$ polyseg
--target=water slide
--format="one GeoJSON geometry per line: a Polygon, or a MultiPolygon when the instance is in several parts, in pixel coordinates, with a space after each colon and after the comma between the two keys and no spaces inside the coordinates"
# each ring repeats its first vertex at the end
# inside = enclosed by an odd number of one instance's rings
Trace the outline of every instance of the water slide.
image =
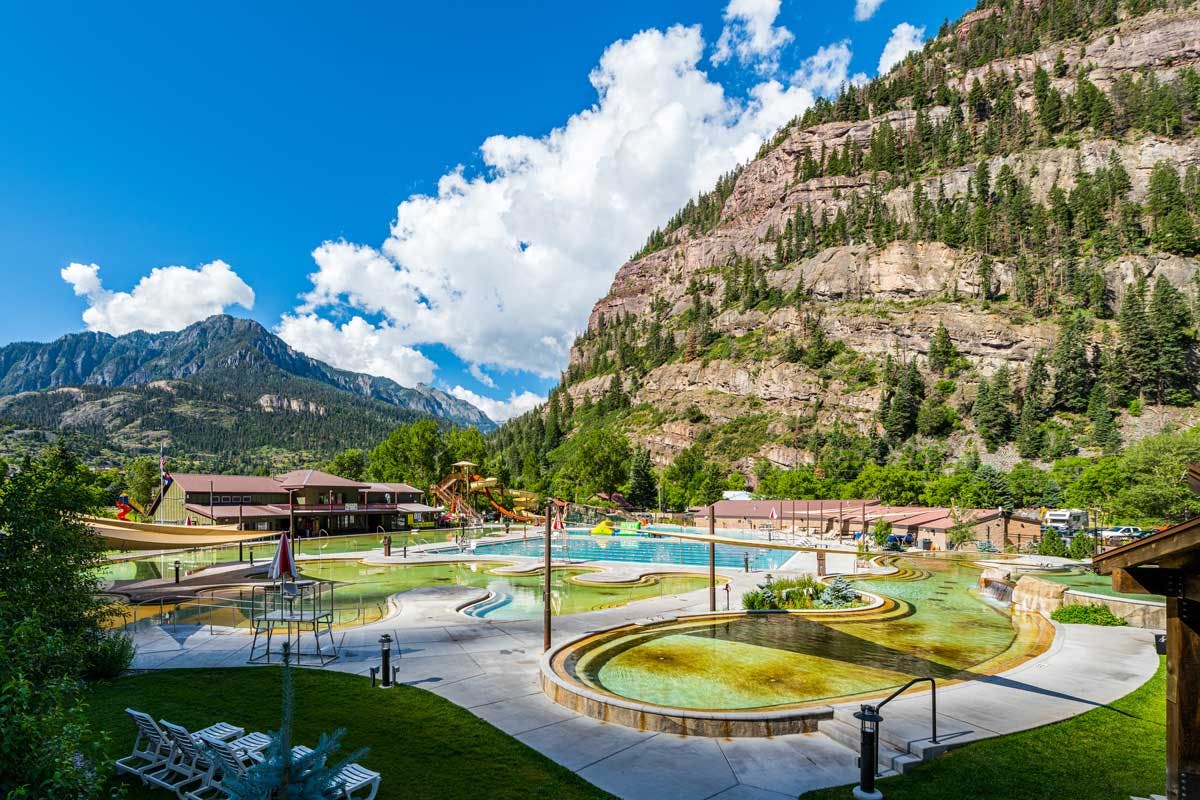
{"type": "Polygon", "coordinates": [[[149,515],[143,506],[127,494],[121,494],[116,501],[115,505],[118,510],[116,517],[119,520],[126,521],[129,513],[134,510],[145,517],[149,515]]]}
{"type": "Polygon", "coordinates": [[[489,487],[483,486],[482,492],[496,511],[506,517],[522,523],[529,523],[535,521],[532,517],[521,515],[502,506],[492,495],[489,487]]]}

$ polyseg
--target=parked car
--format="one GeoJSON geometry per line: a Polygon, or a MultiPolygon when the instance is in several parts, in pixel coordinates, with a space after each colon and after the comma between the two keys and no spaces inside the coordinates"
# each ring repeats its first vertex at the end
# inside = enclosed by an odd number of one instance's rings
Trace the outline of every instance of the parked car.
{"type": "Polygon", "coordinates": [[[1132,526],[1114,526],[1100,531],[1100,535],[1106,540],[1115,540],[1139,538],[1144,535],[1144,531],[1140,527],[1132,526]]]}

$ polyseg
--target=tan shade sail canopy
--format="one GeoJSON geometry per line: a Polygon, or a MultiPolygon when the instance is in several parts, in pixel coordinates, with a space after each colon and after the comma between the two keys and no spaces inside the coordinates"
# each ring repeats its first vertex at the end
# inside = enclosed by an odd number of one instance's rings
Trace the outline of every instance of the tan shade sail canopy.
{"type": "Polygon", "coordinates": [[[194,526],[139,523],[108,518],[87,516],[83,520],[95,532],[115,548],[137,550],[199,547],[241,542],[272,536],[272,532],[238,530],[237,525],[194,526]]]}

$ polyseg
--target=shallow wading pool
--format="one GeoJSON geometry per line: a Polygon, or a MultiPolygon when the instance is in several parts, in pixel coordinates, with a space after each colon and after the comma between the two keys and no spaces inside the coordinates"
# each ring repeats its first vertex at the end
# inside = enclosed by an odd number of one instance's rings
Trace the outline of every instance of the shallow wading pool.
{"type": "Polygon", "coordinates": [[[586,637],[558,650],[543,665],[543,687],[557,701],[598,718],[661,730],[708,731],[707,735],[762,735],[811,729],[820,706],[888,691],[915,677],[931,676],[941,681],[969,679],[1007,669],[1046,648],[1053,630],[1036,615],[1017,614],[980,596],[976,587],[979,570],[950,560],[894,558],[899,571],[893,575],[856,582],[860,589],[880,596],[884,602],[865,610],[705,615],[650,625],[628,625],[586,637]]]}

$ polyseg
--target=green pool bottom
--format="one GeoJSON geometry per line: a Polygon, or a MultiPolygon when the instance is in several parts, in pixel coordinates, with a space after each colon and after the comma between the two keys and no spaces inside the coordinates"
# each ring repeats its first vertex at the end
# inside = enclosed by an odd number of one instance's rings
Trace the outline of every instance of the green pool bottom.
{"type": "MultiPolygon", "coordinates": [[[[499,575],[494,570],[510,565],[497,562],[460,562],[405,566],[373,566],[354,560],[332,560],[324,563],[306,562],[301,564],[304,576],[336,581],[339,585],[335,592],[338,603],[379,608],[380,617],[385,613],[388,598],[414,589],[435,586],[466,586],[489,590],[494,596],[485,618],[493,620],[535,619],[541,617],[543,577],[540,573],[524,575],[499,575]]],[[[595,570],[583,569],[554,569],[551,575],[551,599],[553,613],[557,615],[572,614],[612,607],[650,598],[697,590],[707,586],[707,578],[699,575],[669,574],[650,576],[641,581],[602,585],[579,579],[595,570]]]]}
{"type": "Polygon", "coordinates": [[[864,589],[894,599],[884,609],[860,614],[757,614],[625,629],[593,639],[562,660],[560,669],[582,685],[620,698],[661,707],[716,711],[740,711],[820,703],[883,691],[920,675],[946,680],[966,679],[1023,659],[1044,641],[1045,631],[1026,614],[1015,621],[1008,611],[981,598],[975,588],[979,570],[952,561],[924,559],[895,559],[906,567],[899,575],[861,582],[864,589]]]}
{"type": "MultiPolygon", "coordinates": [[[[244,543],[240,551],[237,545],[174,551],[161,554],[136,557],[109,563],[102,570],[100,577],[106,581],[126,581],[158,579],[171,576],[174,562],[179,559],[182,572],[186,575],[214,565],[238,561],[239,554],[248,562],[252,556],[257,564],[273,557],[279,533],[264,532],[265,541],[256,544],[244,543]]],[[[385,536],[391,536],[393,547],[399,550],[405,546],[432,543],[443,543],[454,538],[456,530],[440,529],[432,530],[305,538],[298,541],[297,554],[301,556],[328,556],[367,552],[382,549],[385,536]]],[[[482,529],[469,529],[468,533],[473,539],[503,531],[502,527],[490,527],[482,529]]],[[[121,551],[109,551],[110,556],[121,551]]]]}
{"type": "MultiPolygon", "coordinates": [[[[386,565],[372,566],[355,559],[331,559],[323,562],[313,561],[300,562],[302,577],[334,581],[334,624],[341,627],[371,624],[386,618],[390,612],[390,601],[394,596],[402,603],[404,593],[415,589],[439,586],[468,586],[493,592],[485,618],[499,621],[540,618],[542,611],[541,595],[543,580],[541,573],[526,575],[497,575],[493,570],[509,565],[501,562],[456,562],[396,566],[386,565]]],[[[707,586],[707,578],[699,575],[673,574],[652,575],[631,583],[591,584],[580,578],[594,569],[554,569],[551,577],[553,614],[564,615],[618,606],[640,600],[697,590],[707,586]]],[[[254,593],[250,587],[219,588],[197,598],[161,606],[152,604],[125,610],[124,621],[150,619],[162,623],[169,611],[173,622],[180,625],[215,625],[225,627],[248,627],[254,593]]]]}

